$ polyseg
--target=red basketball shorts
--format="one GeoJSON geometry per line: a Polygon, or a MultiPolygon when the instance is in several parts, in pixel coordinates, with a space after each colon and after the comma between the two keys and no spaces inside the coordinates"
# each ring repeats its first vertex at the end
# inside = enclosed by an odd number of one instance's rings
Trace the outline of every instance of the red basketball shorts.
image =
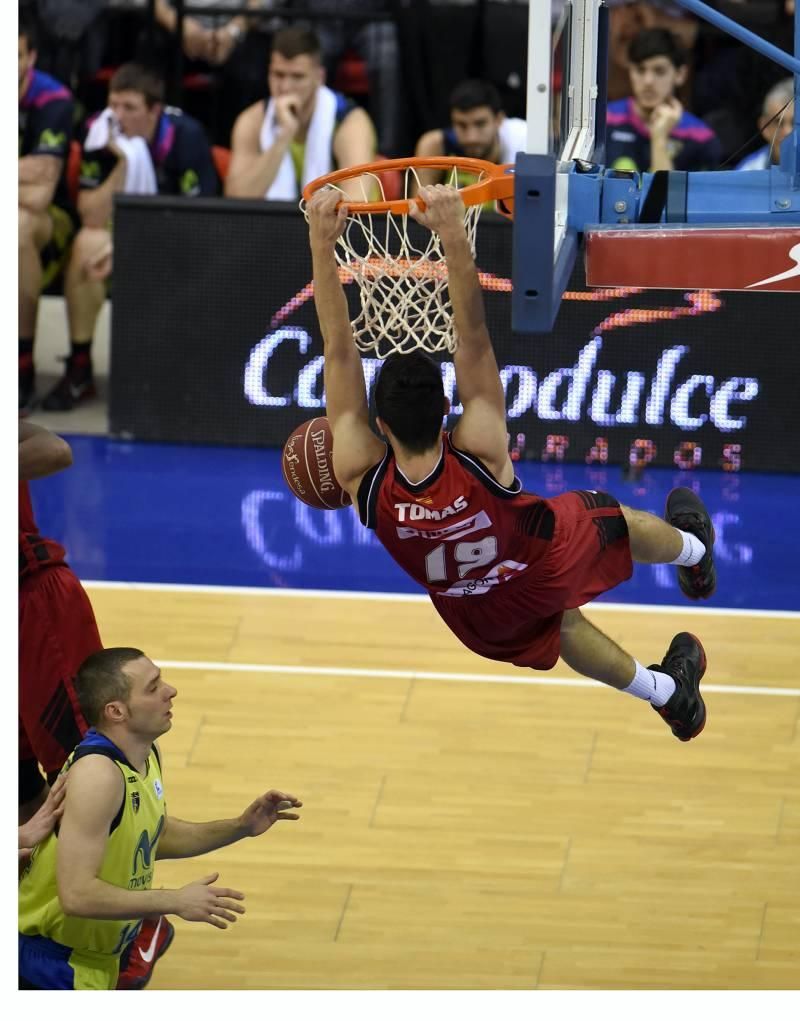
{"type": "Polygon", "coordinates": [[[79,708],[73,680],[82,662],[102,646],[91,604],[77,577],[66,564],[58,564],[44,568],[24,579],[20,585],[19,606],[19,762],[36,759],[47,773],[59,770],[88,727],[79,708]]]}
{"type": "Polygon", "coordinates": [[[572,491],[547,501],[555,515],[555,528],[549,551],[521,577],[482,594],[464,597],[434,597],[432,602],[450,629],[463,644],[482,657],[540,670],[552,669],[559,656],[561,622],[564,610],[579,607],[631,577],[632,565],[627,525],[618,502],[608,494],[588,491],[572,491]]]}

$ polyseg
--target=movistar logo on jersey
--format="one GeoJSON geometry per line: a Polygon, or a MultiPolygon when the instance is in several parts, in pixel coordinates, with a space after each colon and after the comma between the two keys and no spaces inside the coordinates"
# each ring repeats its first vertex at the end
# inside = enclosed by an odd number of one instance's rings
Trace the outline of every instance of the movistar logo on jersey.
{"type": "Polygon", "coordinates": [[[151,838],[146,829],[142,832],[139,839],[133,856],[132,873],[135,875],[137,871],[150,869],[152,864],[153,852],[156,846],[164,824],[164,817],[162,814],[155,832],[151,838]],[[141,855],[141,866],[138,864],[141,855]]]}
{"type": "Polygon", "coordinates": [[[469,504],[464,496],[460,494],[453,503],[440,510],[428,508],[417,503],[399,503],[394,505],[399,521],[412,520],[432,520],[439,521],[467,509],[469,504]]]}
{"type": "Polygon", "coordinates": [[[197,195],[200,190],[200,183],[198,174],[194,170],[190,169],[185,171],[180,180],[180,190],[183,195],[197,195]]]}
{"type": "Polygon", "coordinates": [[[80,170],[80,175],[81,179],[87,179],[94,180],[100,178],[102,172],[100,163],[98,161],[88,160],[81,161],[80,170]]]}
{"type": "Polygon", "coordinates": [[[63,132],[55,132],[48,128],[43,130],[39,138],[38,149],[44,148],[61,151],[66,147],[66,134],[63,132]]]}

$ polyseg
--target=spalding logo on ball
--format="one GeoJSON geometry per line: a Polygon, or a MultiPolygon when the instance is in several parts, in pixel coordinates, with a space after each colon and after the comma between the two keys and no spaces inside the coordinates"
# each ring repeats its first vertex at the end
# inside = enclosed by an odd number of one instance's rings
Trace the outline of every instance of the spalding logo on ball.
{"type": "Polygon", "coordinates": [[[350,496],[339,484],[334,475],[332,454],[333,442],[332,430],[326,417],[317,417],[306,422],[296,428],[290,436],[283,449],[282,468],[284,478],[290,490],[300,500],[313,508],[335,510],[351,504],[350,496]]]}

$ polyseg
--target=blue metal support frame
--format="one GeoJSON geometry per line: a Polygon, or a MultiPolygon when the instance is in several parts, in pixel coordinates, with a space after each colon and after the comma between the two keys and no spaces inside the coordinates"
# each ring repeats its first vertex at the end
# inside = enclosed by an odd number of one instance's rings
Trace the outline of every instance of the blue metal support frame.
{"type": "MultiPolygon", "coordinates": [[[[655,178],[653,174],[621,174],[596,164],[590,167],[573,165],[569,172],[567,234],[556,259],[552,258],[555,210],[555,177],[558,172],[555,157],[518,155],[515,174],[514,285],[512,297],[512,326],[516,332],[547,332],[552,329],[577,252],[579,236],[588,226],[637,224],[643,203],[655,178]]],[[[794,58],[699,0],[678,0],[679,4],[757,50],[794,74],[794,130],[781,145],[780,164],[766,170],[737,173],[729,171],[668,173],[666,205],[660,222],[719,225],[768,225],[783,226],[800,224],[800,11],[795,11],[794,58]]]]}
{"type": "Polygon", "coordinates": [[[550,330],[574,264],[578,249],[577,230],[569,228],[555,260],[553,255],[556,196],[556,158],[551,155],[537,155],[520,153],[517,157],[515,172],[513,255],[512,323],[514,329],[530,332],[546,332],[550,330]],[[542,238],[541,244],[528,244],[529,238],[542,238]]]}

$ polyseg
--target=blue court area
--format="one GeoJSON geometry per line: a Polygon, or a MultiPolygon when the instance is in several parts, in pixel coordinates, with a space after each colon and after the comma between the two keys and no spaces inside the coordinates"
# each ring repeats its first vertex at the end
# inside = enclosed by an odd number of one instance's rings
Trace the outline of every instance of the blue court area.
{"type": "MultiPolygon", "coordinates": [[[[32,484],[31,489],[40,530],[65,544],[71,564],[83,580],[99,580],[412,593],[420,591],[396,566],[371,533],[362,528],[352,508],[336,512],[315,511],[298,502],[286,489],[280,470],[280,451],[117,442],[98,437],[70,436],[75,465],[68,471],[32,484]]],[[[647,469],[636,483],[623,479],[620,467],[592,469],[578,465],[556,466],[521,461],[516,467],[526,489],[548,496],[574,488],[604,489],[631,506],[661,514],[668,491],[676,485],[695,486],[712,513],[717,536],[718,592],[711,605],[719,607],[799,610],[800,544],[797,540],[797,509],[800,504],[800,476],[647,469]]],[[[632,580],[607,595],[610,601],[653,604],[683,604],[672,567],[638,565],[632,580]]]]}

